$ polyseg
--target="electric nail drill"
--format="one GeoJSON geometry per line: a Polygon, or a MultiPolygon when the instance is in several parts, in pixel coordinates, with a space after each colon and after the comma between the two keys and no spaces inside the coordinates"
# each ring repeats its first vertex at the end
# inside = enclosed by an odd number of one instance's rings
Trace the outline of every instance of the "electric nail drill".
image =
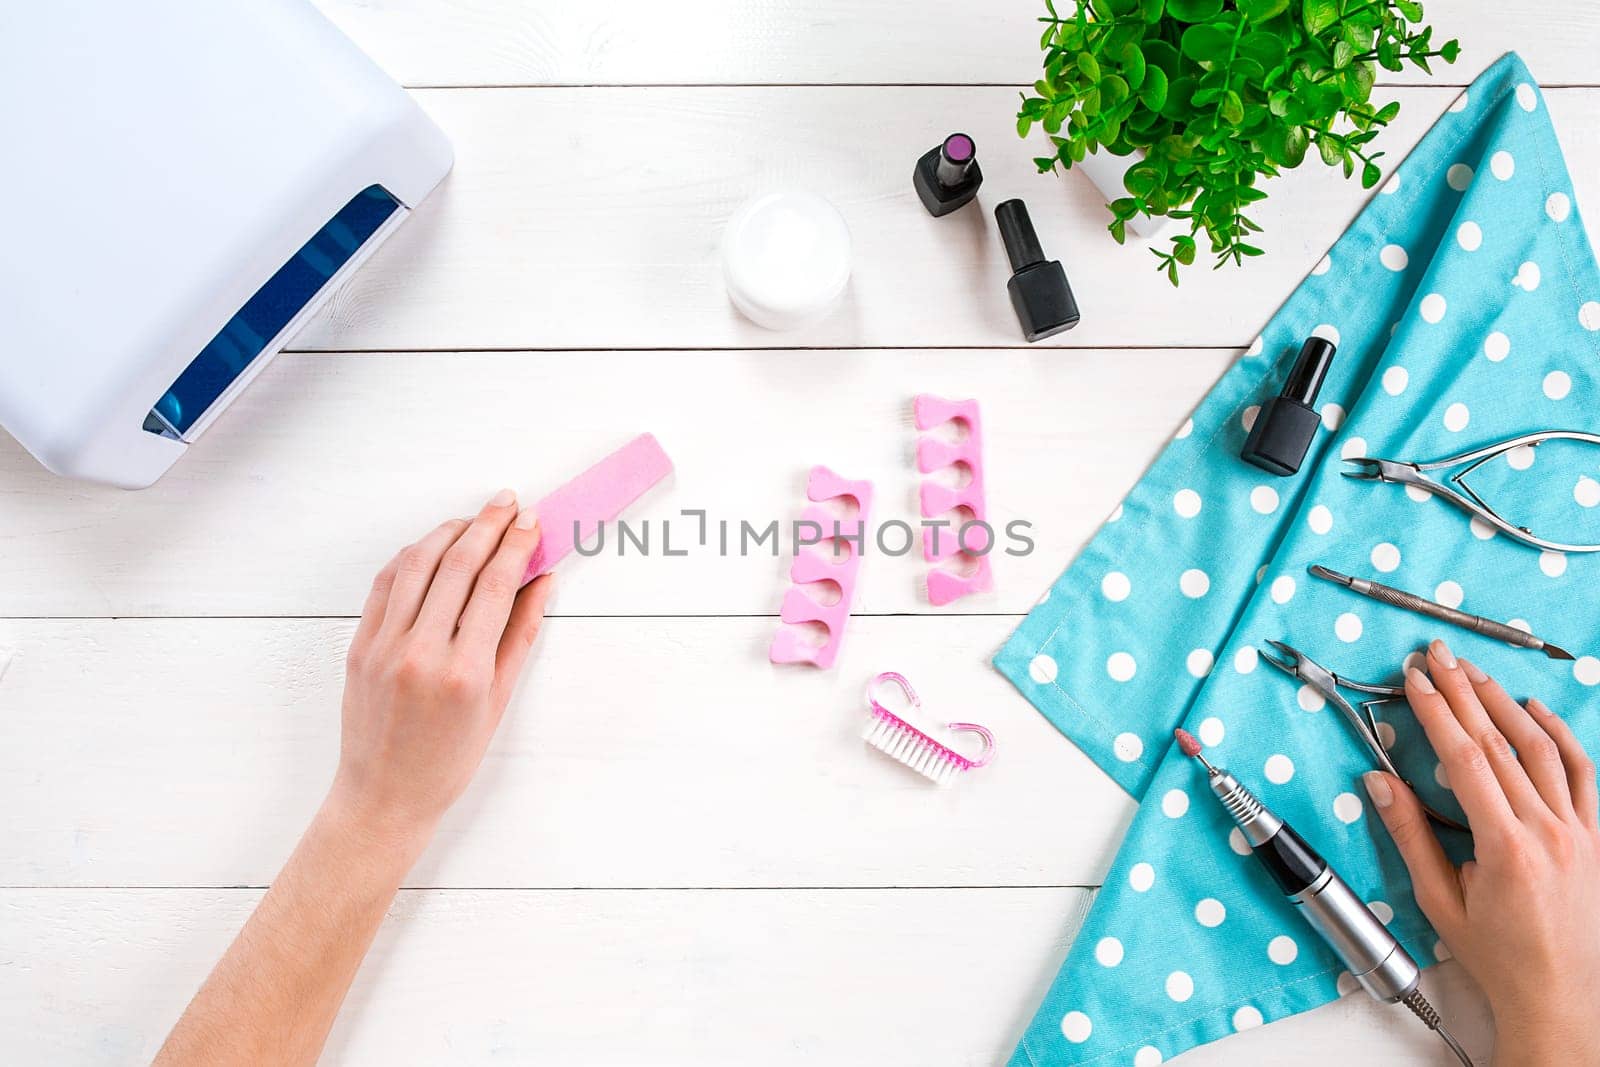
{"type": "Polygon", "coordinates": [[[1462,1064],[1472,1067],[1470,1058],[1443,1025],[1438,1014],[1419,989],[1420,967],[1332,867],[1285,822],[1275,815],[1227,770],[1211,765],[1202,754],[1200,742],[1181,728],[1174,732],[1182,753],[1199,761],[1207,771],[1210,788],[1240,830],[1255,856],[1267,869],[1281,890],[1370,995],[1384,1003],[1403,1003],[1447,1044],[1462,1064]]]}

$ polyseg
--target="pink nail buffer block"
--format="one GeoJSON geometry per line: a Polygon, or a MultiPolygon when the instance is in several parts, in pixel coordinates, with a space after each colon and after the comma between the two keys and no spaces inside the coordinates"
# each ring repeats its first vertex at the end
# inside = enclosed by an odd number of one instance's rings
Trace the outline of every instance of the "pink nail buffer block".
{"type": "MultiPolygon", "coordinates": [[[[972,480],[959,488],[924,479],[920,490],[921,511],[923,518],[936,518],[963,507],[970,511],[972,521],[987,522],[980,410],[976,400],[952,401],[924,393],[914,398],[914,419],[917,430],[925,432],[955,420],[965,424],[966,434],[962,440],[952,442],[925,435],[917,443],[917,465],[924,474],[963,463],[968,469],[972,480]]],[[[924,558],[937,565],[957,556],[972,562],[972,571],[966,575],[938,565],[926,577],[930,604],[945,605],[965,595],[992,590],[995,584],[988,556],[962,551],[958,543],[959,526],[931,528],[924,533],[924,558]]],[[[972,538],[992,536],[979,531],[968,534],[967,543],[985,547],[972,538]]]]}
{"type": "MultiPolygon", "coordinates": [[[[794,586],[786,592],[779,615],[783,624],[821,623],[829,633],[822,645],[811,647],[794,629],[782,628],[774,637],[768,654],[771,663],[806,663],[822,668],[832,667],[837,657],[855,593],[861,559],[854,542],[847,545],[848,559],[836,563],[831,552],[825,552],[818,546],[804,546],[798,551],[789,571],[794,586]],[[839,585],[840,597],[834,605],[823,605],[799,587],[809,583],[831,580],[839,585]]],[[[822,529],[825,542],[832,534],[837,517],[819,504],[834,498],[849,497],[855,501],[863,531],[868,520],[872,496],[871,482],[847,480],[819,465],[810,471],[806,496],[814,503],[803,510],[800,521],[814,523],[822,529]]],[[[853,523],[839,523],[846,534],[854,531],[853,523]]]]}
{"type": "Polygon", "coordinates": [[[575,544],[594,535],[601,523],[617,519],[623,511],[673,471],[672,463],[652,434],[644,433],[536,503],[535,507],[541,526],[541,542],[530,563],[523,583],[550,571],[573,550],[575,544]]]}

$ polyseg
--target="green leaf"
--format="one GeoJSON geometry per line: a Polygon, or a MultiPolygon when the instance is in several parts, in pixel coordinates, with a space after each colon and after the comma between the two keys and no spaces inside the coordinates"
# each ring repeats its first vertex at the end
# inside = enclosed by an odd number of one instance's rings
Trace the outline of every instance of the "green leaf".
{"type": "Polygon", "coordinates": [[[1331,166],[1339,164],[1345,157],[1345,151],[1333,137],[1323,136],[1318,139],[1317,144],[1321,157],[1326,164],[1331,166]]]}
{"type": "Polygon", "coordinates": [[[1269,31],[1257,30],[1245,34],[1240,41],[1238,47],[1239,55],[1254,60],[1266,71],[1270,71],[1282,64],[1287,57],[1287,46],[1281,37],[1269,31]]]}
{"type": "Polygon", "coordinates": [[[1290,5],[1290,0],[1238,0],[1237,7],[1249,22],[1260,24],[1276,17],[1286,11],[1290,5]]]}
{"type": "Polygon", "coordinates": [[[1232,49],[1233,40],[1230,34],[1214,25],[1203,24],[1191,26],[1185,30],[1180,40],[1180,49],[1183,54],[1200,63],[1221,63],[1226,61],[1232,49]]]}
{"type": "Polygon", "coordinates": [[[1414,23],[1421,22],[1424,16],[1422,5],[1416,0],[1395,0],[1395,6],[1406,20],[1414,23]]]}
{"type": "Polygon", "coordinates": [[[1169,84],[1166,72],[1159,66],[1149,66],[1146,70],[1145,80],[1138,93],[1141,103],[1152,112],[1161,112],[1167,103],[1169,84]]]}
{"type": "Polygon", "coordinates": [[[1182,122],[1192,117],[1189,108],[1189,102],[1197,84],[1196,79],[1184,75],[1170,82],[1165,106],[1160,110],[1164,116],[1175,121],[1182,122]]]}
{"type": "Polygon", "coordinates": [[[1373,65],[1369,62],[1356,62],[1340,76],[1343,92],[1348,102],[1363,103],[1368,100],[1376,80],[1376,73],[1373,65]]]}
{"type": "Polygon", "coordinates": [[[1381,178],[1381,171],[1375,163],[1369,161],[1363,165],[1361,179],[1363,188],[1370,189],[1377,185],[1381,178]]]}
{"type": "Polygon", "coordinates": [[[1078,54],[1076,62],[1079,70],[1084,76],[1092,81],[1098,81],[1100,77],[1100,68],[1095,56],[1086,51],[1078,54]]]}
{"type": "Polygon", "coordinates": [[[1398,116],[1400,109],[1400,103],[1396,100],[1379,109],[1375,116],[1375,121],[1381,124],[1387,124],[1391,122],[1398,116]]]}
{"type": "Polygon", "coordinates": [[[1337,22],[1339,18],[1339,7],[1338,0],[1305,0],[1302,13],[1303,24],[1307,32],[1314,37],[1319,37],[1323,31],[1337,22]]]}
{"type": "Polygon", "coordinates": [[[1346,39],[1341,39],[1335,44],[1332,55],[1334,68],[1342,70],[1350,66],[1354,56],[1354,50],[1346,39]]]}
{"type": "Polygon", "coordinates": [[[1131,89],[1138,89],[1142,84],[1147,72],[1147,65],[1142,52],[1135,44],[1129,44],[1119,53],[1121,61],[1121,75],[1131,89]]]}
{"type": "Polygon", "coordinates": [[[1140,0],[1140,17],[1146,24],[1155,24],[1160,21],[1165,11],[1165,0],[1140,0]]]}
{"type": "Polygon", "coordinates": [[[1223,0],[1167,0],[1166,7],[1168,16],[1181,22],[1202,23],[1216,17],[1223,10],[1223,0]]]}
{"type": "Polygon", "coordinates": [[[1286,132],[1282,162],[1285,167],[1292,168],[1298,167],[1303,161],[1309,147],[1309,139],[1303,127],[1293,126],[1286,132]]]}
{"type": "Polygon", "coordinates": [[[1017,118],[1016,129],[1019,137],[1026,138],[1030,131],[1034,120],[1027,115],[1019,114],[1017,118]]]}
{"type": "Polygon", "coordinates": [[[1170,43],[1161,39],[1153,38],[1144,41],[1140,46],[1148,66],[1160,67],[1171,79],[1182,70],[1183,62],[1176,48],[1170,43]]]}
{"type": "Polygon", "coordinates": [[[1230,89],[1226,91],[1223,95],[1220,107],[1220,115],[1224,121],[1236,125],[1242,122],[1244,117],[1244,109],[1243,102],[1238,93],[1230,89]]]}
{"type": "Polygon", "coordinates": [[[1102,108],[1106,110],[1113,109],[1128,99],[1130,92],[1130,88],[1126,80],[1117,75],[1113,74],[1106,77],[1099,85],[1102,101],[1102,108]]]}
{"type": "Polygon", "coordinates": [[[1454,64],[1460,54],[1461,48],[1458,40],[1452,39],[1444,44],[1439,51],[1440,57],[1444,59],[1446,63],[1454,64]]]}
{"type": "Polygon", "coordinates": [[[1123,177],[1123,185],[1131,193],[1140,198],[1148,198],[1160,184],[1161,177],[1158,171],[1148,163],[1141,163],[1129,168],[1123,177]]]}

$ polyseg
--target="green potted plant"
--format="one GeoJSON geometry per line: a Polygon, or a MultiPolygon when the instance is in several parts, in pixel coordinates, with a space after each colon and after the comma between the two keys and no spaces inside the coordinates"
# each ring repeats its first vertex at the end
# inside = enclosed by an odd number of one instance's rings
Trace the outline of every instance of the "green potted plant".
{"type": "Polygon", "coordinates": [[[1261,228],[1244,212],[1267,195],[1260,182],[1315,155],[1371,188],[1381,176],[1372,142],[1399,111],[1398,102],[1376,107],[1369,98],[1379,69],[1399,71],[1408,63],[1427,71],[1433,57],[1453,63],[1461,47],[1454,39],[1435,47],[1419,0],[1082,0],[1076,10],[1063,16],[1046,0],[1043,76],[1023,98],[1016,123],[1021,136],[1042,125],[1057,152],[1035,160],[1041,172],[1070,167],[1097,151],[1128,158],[1123,195],[1111,199],[1109,232],[1121,244],[1131,219],[1167,217],[1187,224],[1188,232],[1172,236],[1169,247],[1151,249],[1174,286],[1181,266],[1193,263],[1202,233],[1219,266],[1262,254],[1250,240],[1261,228]]]}

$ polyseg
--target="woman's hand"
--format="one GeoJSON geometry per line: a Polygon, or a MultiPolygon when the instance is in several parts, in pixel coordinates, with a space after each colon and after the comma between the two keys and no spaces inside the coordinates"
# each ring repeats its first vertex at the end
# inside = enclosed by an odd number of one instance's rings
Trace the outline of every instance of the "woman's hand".
{"type": "Polygon", "coordinates": [[[518,511],[512,491],[502,490],[471,520],[450,520],[398,554],[376,577],[348,654],[340,758],[329,805],[375,831],[425,838],[471,780],[497,727],[539,629],[551,586],[547,576],[518,591],[541,534],[532,510],[518,511]]]}
{"type": "Polygon", "coordinates": [[[1536,699],[1520,705],[1474,664],[1456,659],[1441,640],[1429,648],[1427,672],[1407,670],[1406,695],[1443,766],[1471,827],[1476,858],[1457,870],[1446,857],[1414,794],[1395,777],[1375,771],[1365,775],[1365,785],[1410,870],[1417,902],[1455,956],[1486,991],[1497,1027],[1496,1066],[1600,1064],[1600,1015],[1593,1006],[1600,989],[1600,837],[1595,766],[1567,725],[1536,699]]]}
{"type": "Polygon", "coordinates": [[[344,698],[340,760],[333,787],[283,870],[172,1032],[155,1061],[161,1067],[242,1063],[310,1065],[317,1061],[347,990],[399,886],[443,814],[469,783],[501,718],[539,628],[550,586],[546,577],[518,590],[540,536],[532,511],[519,512],[509,489],[494,497],[473,521],[449,521],[393,559],[376,578],[350,649],[344,698]]]}

